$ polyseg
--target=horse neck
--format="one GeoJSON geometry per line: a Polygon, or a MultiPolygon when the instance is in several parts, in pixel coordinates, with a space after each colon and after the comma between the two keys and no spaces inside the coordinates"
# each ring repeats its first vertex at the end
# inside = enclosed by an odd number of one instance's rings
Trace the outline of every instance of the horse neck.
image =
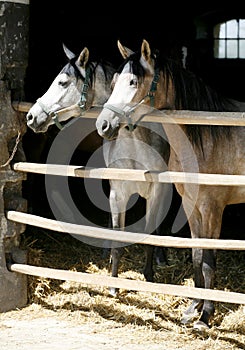
{"type": "Polygon", "coordinates": [[[92,105],[95,106],[103,106],[106,101],[107,101],[111,93],[110,86],[110,84],[106,82],[102,82],[96,81],[94,85],[93,94],[93,100],[92,105]]]}
{"type": "Polygon", "coordinates": [[[95,106],[102,106],[108,99],[111,93],[111,82],[114,72],[110,67],[104,67],[105,71],[104,71],[102,67],[98,65],[96,69],[95,74],[93,86],[92,91],[93,89],[93,100],[92,105],[95,106]]]}
{"type": "Polygon", "coordinates": [[[167,136],[170,147],[169,170],[174,171],[180,171],[198,173],[199,171],[199,167],[198,160],[200,156],[200,150],[191,143],[186,132],[185,126],[181,125],[168,123],[164,123],[163,126],[165,132],[167,136]]]}
{"type": "Polygon", "coordinates": [[[174,86],[172,80],[173,79],[166,79],[161,72],[160,77],[158,84],[158,86],[154,96],[154,107],[159,110],[164,109],[174,109],[176,108],[175,103],[175,99],[174,86]]]}

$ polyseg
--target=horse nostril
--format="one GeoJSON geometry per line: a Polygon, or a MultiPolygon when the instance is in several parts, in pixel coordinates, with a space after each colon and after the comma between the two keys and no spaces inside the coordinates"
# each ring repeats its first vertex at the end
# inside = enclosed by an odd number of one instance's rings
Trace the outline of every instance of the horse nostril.
{"type": "Polygon", "coordinates": [[[110,125],[108,121],[103,121],[102,127],[102,131],[105,132],[108,130],[110,125]]]}
{"type": "Polygon", "coordinates": [[[28,122],[32,120],[33,118],[32,114],[30,113],[29,112],[26,116],[26,118],[28,122]]]}

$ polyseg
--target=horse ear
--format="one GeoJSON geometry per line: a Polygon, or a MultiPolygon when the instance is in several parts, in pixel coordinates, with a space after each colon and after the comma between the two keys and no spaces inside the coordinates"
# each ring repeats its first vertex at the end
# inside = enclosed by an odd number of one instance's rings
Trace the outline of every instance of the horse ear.
{"type": "Polygon", "coordinates": [[[69,60],[73,59],[75,56],[75,54],[66,47],[64,43],[63,44],[63,49],[66,55],[69,60]]]}
{"type": "Polygon", "coordinates": [[[113,91],[116,82],[119,75],[119,73],[114,73],[113,78],[112,78],[110,86],[113,91]]]}
{"type": "Polygon", "coordinates": [[[142,57],[143,57],[146,62],[150,62],[151,58],[151,51],[149,43],[144,39],[142,43],[141,50],[142,57]]]}
{"type": "Polygon", "coordinates": [[[125,59],[134,53],[133,51],[126,47],[121,44],[119,40],[117,41],[117,45],[121,54],[124,59],[125,59]]]}
{"type": "Polygon", "coordinates": [[[78,61],[77,62],[79,66],[85,69],[87,63],[89,59],[89,51],[87,47],[85,47],[81,52],[78,58],[78,61]]]}

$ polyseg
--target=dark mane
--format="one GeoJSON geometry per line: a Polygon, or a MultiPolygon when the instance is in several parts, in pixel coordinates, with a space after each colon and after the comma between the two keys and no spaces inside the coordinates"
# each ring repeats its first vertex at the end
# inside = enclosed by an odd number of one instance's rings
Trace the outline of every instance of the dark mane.
{"type": "Polygon", "coordinates": [[[156,66],[160,66],[159,67],[162,71],[168,82],[171,78],[175,91],[175,108],[178,109],[192,110],[209,111],[214,111],[218,112],[225,111],[237,111],[238,109],[232,100],[225,97],[220,94],[209,86],[205,84],[203,80],[192,72],[185,69],[179,64],[172,60],[166,58],[162,58],[160,62],[157,59],[156,66]]]}
{"type": "Polygon", "coordinates": [[[130,64],[132,73],[136,75],[139,79],[140,81],[141,79],[143,80],[145,75],[145,71],[139,62],[140,58],[140,54],[138,53],[134,53],[127,58],[125,60],[119,67],[117,71],[120,74],[122,71],[124,66],[128,63],[130,64]]]}
{"type": "MultiPolygon", "coordinates": [[[[171,108],[176,109],[203,111],[213,111],[217,112],[226,111],[240,111],[234,101],[223,96],[213,89],[205,84],[203,80],[190,71],[185,69],[177,62],[166,57],[154,55],[151,57],[155,59],[155,68],[163,72],[163,76],[166,78],[167,90],[171,81],[173,84],[175,96],[175,105],[171,108]]],[[[227,126],[212,126],[186,125],[186,131],[190,141],[203,148],[202,145],[202,141],[203,135],[208,133],[212,138],[214,142],[221,137],[229,137],[231,127],[227,126]]],[[[124,61],[124,63],[119,67],[118,72],[120,73],[125,65],[125,64],[130,63],[132,71],[140,80],[144,78],[145,72],[140,63],[140,53],[134,53],[124,61]]]]}
{"type": "MultiPolygon", "coordinates": [[[[111,79],[111,74],[112,70],[114,72],[115,70],[110,62],[99,60],[97,61],[89,61],[88,63],[88,67],[86,67],[90,69],[89,79],[89,83],[91,87],[95,78],[95,72],[96,68],[100,65],[103,71],[106,80],[111,79]]],[[[82,79],[84,82],[84,78],[81,74],[75,63],[77,61],[78,57],[79,56],[76,56],[70,60],[69,61],[63,68],[60,73],[65,73],[71,76],[75,76],[77,80],[78,79],[82,79]]]]}
{"type": "MultiPolygon", "coordinates": [[[[240,111],[234,102],[234,101],[223,96],[206,84],[205,84],[203,80],[192,72],[185,69],[179,64],[172,60],[166,58],[162,58],[161,61],[157,60],[157,64],[159,64],[159,69],[162,70],[167,82],[169,82],[171,78],[174,88],[175,96],[175,109],[203,111],[212,111],[216,112],[227,111],[240,111]]],[[[212,126],[186,125],[186,131],[190,141],[203,148],[203,141],[202,143],[203,135],[208,133],[212,138],[215,144],[217,139],[221,137],[229,137],[231,127],[227,126],[212,126]]]]}

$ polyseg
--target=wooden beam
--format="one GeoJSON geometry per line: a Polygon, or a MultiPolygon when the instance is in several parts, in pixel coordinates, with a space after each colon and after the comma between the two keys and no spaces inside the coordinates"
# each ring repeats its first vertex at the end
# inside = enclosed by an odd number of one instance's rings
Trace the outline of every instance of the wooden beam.
{"type": "Polygon", "coordinates": [[[245,112],[217,112],[201,111],[179,110],[163,110],[161,111],[157,111],[144,117],[142,121],[148,122],[178,124],[192,124],[205,125],[240,126],[245,126],[245,112]]]}
{"type": "Polygon", "coordinates": [[[112,287],[143,292],[173,295],[190,298],[204,299],[223,302],[239,304],[245,304],[245,294],[234,292],[199,288],[167,284],[147,282],[136,280],[130,280],[117,277],[112,277],[104,275],[93,274],[49,268],[40,267],[22,264],[10,264],[8,267],[10,271],[35,276],[46,278],[51,278],[61,280],[67,280],[90,285],[97,285],[105,287],[112,287]]]}
{"type": "Polygon", "coordinates": [[[208,174],[206,173],[190,173],[166,171],[164,172],[151,171],[136,169],[101,168],[91,168],[80,166],[63,165],[53,164],[30,163],[28,162],[19,162],[14,164],[13,165],[13,169],[17,171],[36,173],[48,175],[67,176],[86,178],[111,179],[118,180],[138,181],[162,183],[189,183],[201,185],[230,186],[245,186],[245,175],[208,174]]]}
{"type": "Polygon", "coordinates": [[[163,236],[151,235],[143,233],[136,233],[124,231],[108,229],[100,227],[95,227],[68,223],[45,218],[31,214],[15,211],[6,211],[6,219],[16,222],[26,224],[51,230],[58,232],[68,233],[74,235],[79,235],[98,239],[135,244],[135,243],[178,248],[195,248],[212,249],[235,250],[245,250],[245,240],[231,240],[211,239],[199,238],[201,239],[187,238],[183,238],[168,236],[163,236]]]}
{"type": "Polygon", "coordinates": [[[14,109],[19,112],[28,113],[29,109],[33,106],[33,103],[25,102],[13,101],[12,104],[13,109],[14,109]]]}
{"type": "MultiPolygon", "coordinates": [[[[245,126],[245,112],[217,112],[201,111],[179,110],[163,110],[159,111],[155,110],[147,115],[141,120],[144,122],[164,123],[177,124],[188,124],[211,125],[224,125],[245,126]]],[[[60,110],[56,112],[57,116],[62,115],[66,117],[81,117],[81,110],[76,104],[60,110]]],[[[15,100],[12,104],[13,108],[18,111],[27,113],[33,104],[26,102],[15,102],[15,100]]],[[[97,118],[102,109],[101,107],[93,107],[82,115],[83,118],[97,118]]]]}

